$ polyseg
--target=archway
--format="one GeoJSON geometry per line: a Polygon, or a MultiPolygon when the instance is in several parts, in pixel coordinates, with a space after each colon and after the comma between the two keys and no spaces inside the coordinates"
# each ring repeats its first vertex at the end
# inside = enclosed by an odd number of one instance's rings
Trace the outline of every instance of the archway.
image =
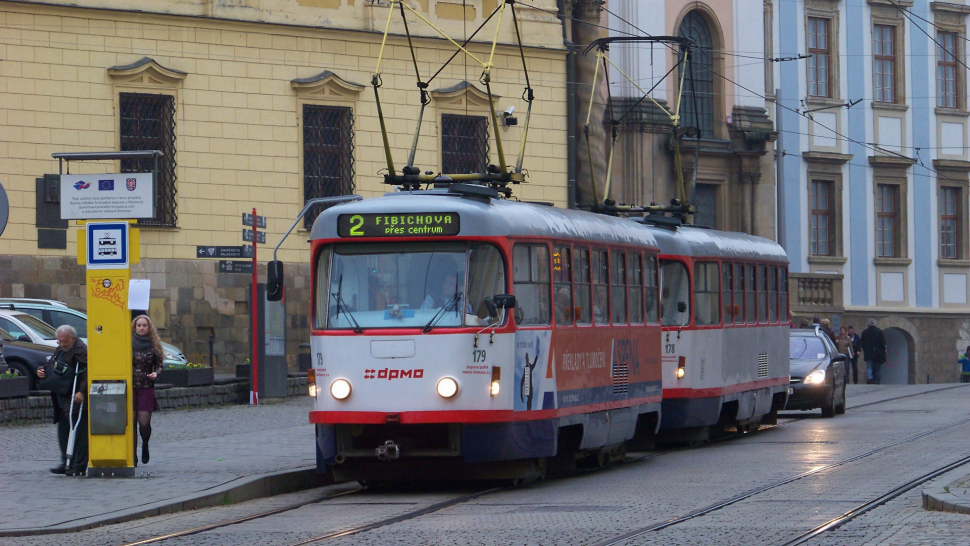
{"type": "Polygon", "coordinates": [[[882,384],[909,384],[911,377],[915,377],[915,364],[912,357],[914,345],[913,340],[909,333],[899,328],[888,328],[884,330],[887,349],[887,360],[881,368],[882,384]]]}

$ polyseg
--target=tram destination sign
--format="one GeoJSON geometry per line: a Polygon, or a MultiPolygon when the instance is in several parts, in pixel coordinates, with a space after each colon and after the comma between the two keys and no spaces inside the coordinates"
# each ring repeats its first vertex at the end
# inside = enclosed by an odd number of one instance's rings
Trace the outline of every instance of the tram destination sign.
{"type": "Polygon", "coordinates": [[[460,228],[460,215],[455,212],[430,212],[426,213],[366,214],[346,214],[338,216],[337,223],[339,237],[396,237],[431,236],[453,236],[458,235],[460,228]]]}

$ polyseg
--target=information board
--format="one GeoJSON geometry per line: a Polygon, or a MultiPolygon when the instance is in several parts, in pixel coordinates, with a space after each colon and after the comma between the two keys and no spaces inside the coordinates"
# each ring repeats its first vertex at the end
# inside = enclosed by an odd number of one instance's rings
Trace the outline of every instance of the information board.
{"type": "Polygon", "coordinates": [[[155,217],[152,173],[122,173],[114,174],[61,175],[61,219],[149,219],[155,217]]]}
{"type": "Polygon", "coordinates": [[[458,234],[460,230],[460,218],[457,212],[429,212],[427,213],[376,214],[347,214],[338,216],[337,225],[339,237],[403,237],[426,236],[453,236],[458,234]]]}

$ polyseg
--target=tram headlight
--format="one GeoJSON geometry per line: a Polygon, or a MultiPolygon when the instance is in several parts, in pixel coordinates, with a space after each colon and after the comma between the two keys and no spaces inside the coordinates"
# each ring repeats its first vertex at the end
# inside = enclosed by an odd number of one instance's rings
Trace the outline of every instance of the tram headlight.
{"type": "Polygon", "coordinates": [[[820,384],[824,383],[826,374],[824,369],[820,369],[814,371],[806,376],[804,380],[804,384],[820,384]]]}
{"type": "Polygon", "coordinates": [[[343,400],[349,397],[352,391],[351,383],[344,379],[337,379],[331,383],[330,391],[333,397],[338,400],[343,400]]]}
{"type": "Polygon", "coordinates": [[[683,379],[685,376],[685,368],[681,367],[678,367],[677,370],[676,375],[678,379],[683,379]]]}
{"type": "Polygon", "coordinates": [[[491,382],[490,391],[490,395],[493,396],[498,396],[500,392],[500,382],[498,381],[493,381],[491,382]]]}
{"type": "Polygon", "coordinates": [[[458,384],[456,380],[450,377],[443,377],[437,384],[437,393],[444,398],[452,398],[458,393],[458,384]]]}

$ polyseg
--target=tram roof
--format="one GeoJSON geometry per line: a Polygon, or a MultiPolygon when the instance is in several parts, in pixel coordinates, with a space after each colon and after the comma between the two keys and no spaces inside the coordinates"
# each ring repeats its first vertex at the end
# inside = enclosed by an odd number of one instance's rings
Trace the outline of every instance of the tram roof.
{"type": "Polygon", "coordinates": [[[788,263],[788,256],[780,245],[768,239],[743,233],[722,231],[688,226],[680,226],[675,229],[668,229],[647,224],[650,231],[657,240],[662,254],[671,254],[688,256],[778,262],[788,263]]]}
{"type": "Polygon", "coordinates": [[[337,219],[340,214],[393,214],[457,212],[460,216],[460,236],[498,236],[543,237],[591,241],[602,243],[658,247],[655,237],[645,226],[619,218],[586,212],[502,199],[480,200],[433,190],[426,192],[392,193],[379,197],[344,203],[328,208],[315,220],[311,233],[311,239],[338,239],[337,219]]]}

